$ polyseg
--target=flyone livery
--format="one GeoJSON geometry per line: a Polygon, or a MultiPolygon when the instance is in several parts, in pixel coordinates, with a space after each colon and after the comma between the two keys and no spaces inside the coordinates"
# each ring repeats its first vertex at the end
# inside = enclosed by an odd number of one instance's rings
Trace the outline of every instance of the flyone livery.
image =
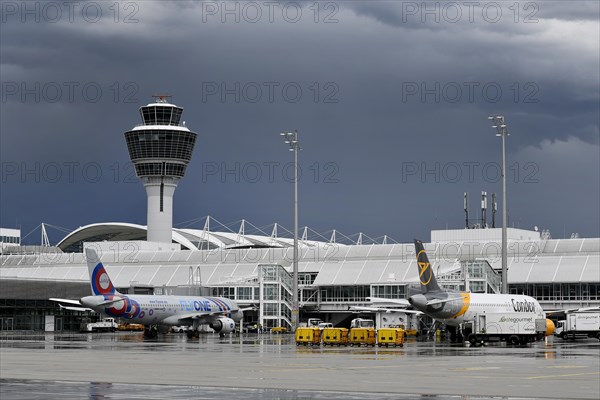
{"type": "Polygon", "coordinates": [[[86,249],[86,256],[91,284],[92,296],[83,297],[79,301],[60,299],[50,299],[55,301],[77,305],[65,308],[78,311],[89,309],[113,317],[123,319],[130,323],[142,324],[146,327],[144,335],[153,337],[157,335],[158,326],[171,326],[184,325],[193,327],[187,333],[190,338],[198,334],[199,325],[207,324],[220,335],[234,331],[236,323],[243,319],[243,312],[233,300],[217,297],[175,296],[141,295],[127,295],[119,293],[115,288],[106,270],[93,249],[86,249]]]}
{"type": "MultiPolygon", "coordinates": [[[[513,344],[523,344],[552,334],[554,330],[554,325],[552,321],[546,318],[546,314],[536,299],[523,295],[474,293],[445,291],[439,287],[421,241],[414,239],[421,293],[412,296],[407,300],[415,309],[446,325],[451,334],[451,340],[462,340],[463,333],[472,344],[495,337],[513,344]]],[[[399,300],[398,303],[404,305],[405,300],[399,300]]],[[[385,299],[387,303],[396,301],[389,299],[385,299]]]]}

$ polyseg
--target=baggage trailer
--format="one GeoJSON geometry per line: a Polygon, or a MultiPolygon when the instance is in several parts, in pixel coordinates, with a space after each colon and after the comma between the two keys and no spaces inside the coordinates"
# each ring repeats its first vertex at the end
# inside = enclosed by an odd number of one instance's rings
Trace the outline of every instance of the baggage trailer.
{"type": "Polygon", "coordinates": [[[351,347],[355,345],[360,346],[363,344],[368,345],[375,346],[376,342],[376,332],[374,328],[359,328],[352,328],[350,331],[350,337],[349,342],[351,347]]]}
{"type": "Polygon", "coordinates": [[[373,320],[357,318],[352,320],[350,325],[351,329],[349,334],[350,336],[349,340],[350,346],[358,345],[359,346],[363,344],[375,346],[376,340],[376,335],[375,324],[373,320]]]}
{"type": "Polygon", "coordinates": [[[546,319],[537,318],[537,314],[530,312],[519,312],[515,313],[492,313],[476,314],[472,320],[464,322],[462,327],[464,335],[472,345],[477,345],[492,340],[506,341],[509,345],[524,345],[530,342],[544,338],[546,331],[546,319]]]}
{"type": "Polygon", "coordinates": [[[576,336],[582,336],[584,335],[591,338],[596,338],[600,340],[600,312],[596,311],[576,311],[568,312],[568,310],[565,314],[566,319],[557,322],[554,334],[565,340],[570,339],[575,340],[576,336]]]}
{"type": "Polygon", "coordinates": [[[405,333],[404,329],[400,328],[389,327],[387,328],[381,328],[377,330],[377,342],[379,347],[385,346],[387,347],[391,346],[395,346],[404,347],[405,333]]]}
{"type": "Polygon", "coordinates": [[[312,346],[316,345],[320,345],[321,339],[321,330],[317,327],[300,327],[296,329],[295,338],[297,346],[302,345],[308,345],[312,346]]]}
{"type": "Polygon", "coordinates": [[[349,332],[347,328],[324,328],[322,331],[322,341],[324,345],[329,345],[333,346],[335,345],[340,346],[342,345],[347,346],[348,344],[349,332]]]}

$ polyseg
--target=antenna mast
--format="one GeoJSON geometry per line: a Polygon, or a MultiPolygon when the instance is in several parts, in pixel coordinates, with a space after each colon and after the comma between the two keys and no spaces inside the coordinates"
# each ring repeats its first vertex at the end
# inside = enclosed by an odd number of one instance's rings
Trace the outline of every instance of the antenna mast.
{"type": "Polygon", "coordinates": [[[465,225],[466,229],[469,229],[469,224],[468,205],[468,193],[466,192],[464,192],[464,208],[466,221],[465,219],[466,227],[465,225]]]}

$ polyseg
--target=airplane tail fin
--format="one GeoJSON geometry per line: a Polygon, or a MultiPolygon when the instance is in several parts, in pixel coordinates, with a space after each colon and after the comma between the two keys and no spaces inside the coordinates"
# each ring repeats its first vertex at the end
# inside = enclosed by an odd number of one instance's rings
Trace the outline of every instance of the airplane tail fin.
{"type": "Polygon", "coordinates": [[[95,250],[89,248],[85,250],[91,286],[92,295],[111,295],[118,294],[118,292],[115,288],[109,276],[99,258],[95,250]]]}
{"type": "Polygon", "coordinates": [[[435,277],[433,273],[431,265],[429,261],[422,242],[416,239],[414,241],[416,254],[419,277],[421,288],[422,293],[441,291],[440,287],[438,285],[435,277]]]}

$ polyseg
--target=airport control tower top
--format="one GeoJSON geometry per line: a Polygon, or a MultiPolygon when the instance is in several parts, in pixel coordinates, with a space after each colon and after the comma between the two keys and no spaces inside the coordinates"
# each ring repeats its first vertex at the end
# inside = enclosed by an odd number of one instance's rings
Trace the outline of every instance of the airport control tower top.
{"type": "Polygon", "coordinates": [[[125,133],[130,158],[135,165],[137,175],[141,178],[151,176],[166,176],[183,177],[187,165],[190,161],[197,135],[180,122],[183,108],[166,102],[165,96],[158,96],[156,102],[140,107],[140,114],[144,123],[125,133]]]}
{"type": "Polygon", "coordinates": [[[125,136],[131,161],[134,163],[137,176],[141,179],[146,189],[148,200],[148,242],[172,243],[172,198],[179,179],[183,177],[187,166],[191,159],[197,135],[185,126],[185,122],[181,123],[183,109],[166,101],[171,96],[160,95],[155,97],[155,102],[139,108],[143,123],[126,132],[125,136]]]}

